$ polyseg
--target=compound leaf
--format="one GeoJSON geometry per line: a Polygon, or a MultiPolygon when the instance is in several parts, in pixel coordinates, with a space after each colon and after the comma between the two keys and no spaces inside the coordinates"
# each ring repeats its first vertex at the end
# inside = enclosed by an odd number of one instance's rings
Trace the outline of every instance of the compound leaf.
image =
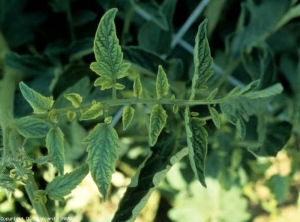
{"type": "Polygon", "coordinates": [[[104,14],[99,23],[95,38],[94,45],[94,50],[96,61],[91,64],[90,68],[99,75],[102,77],[96,80],[95,85],[106,85],[104,88],[108,88],[107,84],[112,86],[116,84],[116,80],[123,77],[127,75],[127,71],[130,66],[130,63],[123,63],[123,54],[120,47],[118,39],[116,35],[116,30],[114,22],[114,19],[117,12],[117,8],[114,8],[109,10],[104,14]]]}
{"type": "Polygon", "coordinates": [[[16,118],[15,125],[18,132],[19,133],[26,138],[36,138],[45,137],[49,131],[51,127],[51,125],[47,122],[43,120],[31,117],[27,116],[29,117],[24,117],[17,119],[16,118]]]}
{"type": "Polygon", "coordinates": [[[163,109],[161,105],[157,104],[153,106],[152,111],[150,117],[150,127],[149,138],[149,142],[150,146],[153,146],[156,142],[158,137],[166,123],[167,117],[168,117],[165,110],[163,109]]]}
{"type": "Polygon", "coordinates": [[[60,175],[63,175],[64,173],[64,162],[65,158],[64,149],[64,135],[60,128],[58,127],[53,127],[55,128],[51,128],[46,137],[46,146],[48,149],[49,154],[52,160],[53,164],[56,168],[60,175]]]}
{"type": "Polygon", "coordinates": [[[133,118],[135,110],[134,108],[130,106],[126,106],[123,110],[122,118],[123,128],[125,131],[130,124],[133,118]]]}
{"type": "Polygon", "coordinates": [[[88,143],[87,152],[88,150],[88,155],[87,162],[89,166],[92,176],[100,192],[103,196],[105,201],[107,197],[107,191],[109,187],[112,175],[115,170],[115,165],[117,158],[117,150],[120,146],[118,135],[113,127],[104,123],[99,123],[94,128],[83,141],[88,143]]]}
{"type": "Polygon", "coordinates": [[[83,113],[82,114],[80,118],[80,120],[91,120],[97,118],[97,117],[102,115],[103,113],[103,105],[99,102],[93,102],[92,106],[88,110],[83,113]]]}
{"type": "Polygon", "coordinates": [[[79,94],[75,93],[68,93],[70,94],[65,94],[64,97],[71,102],[74,108],[76,108],[80,107],[81,101],[82,103],[82,98],[79,94]]]}
{"type": "Polygon", "coordinates": [[[195,94],[196,89],[201,88],[206,88],[205,84],[209,78],[210,78],[213,73],[212,67],[212,63],[213,61],[210,52],[210,50],[207,38],[206,33],[207,20],[204,20],[199,26],[195,41],[194,54],[194,64],[195,68],[194,75],[192,81],[192,86],[190,100],[194,100],[195,94]]]}
{"type": "Polygon", "coordinates": [[[20,81],[19,85],[21,92],[23,96],[34,110],[34,113],[44,113],[48,111],[52,108],[54,102],[53,97],[45,97],[40,94],[29,87],[24,83],[20,81]]]}
{"type": "Polygon", "coordinates": [[[55,200],[64,201],[63,197],[70,193],[71,193],[71,191],[77,187],[88,173],[89,172],[89,168],[87,164],[84,164],[71,172],[66,174],[62,176],[58,176],[56,177],[47,185],[46,190],[47,193],[51,199],[55,200]]]}
{"type": "Polygon", "coordinates": [[[133,89],[133,95],[138,98],[139,98],[139,97],[142,93],[143,90],[142,85],[140,78],[140,75],[137,75],[134,80],[133,89]]]}
{"type": "Polygon", "coordinates": [[[169,85],[167,76],[162,67],[162,66],[159,65],[157,77],[156,82],[156,86],[157,98],[159,99],[164,96],[168,94],[169,90],[169,85]]]}
{"type": "Polygon", "coordinates": [[[192,169],[196,177],[204,187],[206,187],[205,178],[205,168],[207,149],[207,138],[208,134],[203,126],[204,124],[205,126],[205,121],[199,118],[194,117],[190,119],[189,112],[189,108],[186,108],[185,113],[185,123],[187,135],[187,141],[189,152],[189,158],[191,166],[192,169]]]}

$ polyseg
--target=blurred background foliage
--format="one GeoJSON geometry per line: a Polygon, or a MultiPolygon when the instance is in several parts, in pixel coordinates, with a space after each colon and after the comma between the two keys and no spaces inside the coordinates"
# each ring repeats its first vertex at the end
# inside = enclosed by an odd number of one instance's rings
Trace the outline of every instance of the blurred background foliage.
{"type": "MultiPolygon", "coordinates": [[[[224,96],[234,87],[242,88],[251,81],[261,79],[259,88],[263,89],[279,81],[284,87],[284,92],[271,101],[266,109],[258,105],[231,108],[244,111],[250,120],[236,129],[222,118],[221,129],[216,129],[211,121],[207,122],[206,129],[209,134],[209,148],[206,168],[207,190],[194,180],[187,158],[174,165],[164,180],[153,194],[137,221],[141,222],[194,221],[226,221],[230,222],[255,221],[300,221],[300,86],[300,17],[300,2],[296,0],[184,0],[53,0],[43,1],[21,0],[0,0],[0,30],[12,51],[1,57],[8,66],[22,71],[26,84],[44,95],[54,95],[57,108],[69,105],[62,95],[69,92],[76,92],[83,96],[84,101],[106,98],[107,94],[93,89],[92,84],[96,77],[88,67],[93,60],[93,39],[99,20],[105,11],[113,7],[119,8],[116,20],[117,31],[125,59],[133,63],[129,79],[138,73],[143,75],[144,96],[150,96],[155,85],[155,77],[158,64],[163,65],[171,84],[171,90],[180,98],[188,88],[193,70],[193,47],[198,25],[208,17],[208,37],[214,62],[215,75],[209,80],[209,89],[196,96],[204,98],[215,88],[219,86],[219,96],[224,96]],[[240,130],[247,130],[244,139],[239,138],[240,130]]],[[[141,106],[131,126],[127,131],[123,131],[119,118],[121,110],[116,108],[113,123],[119,134],[122,143],[116,172],[113,176],[109,200],[103,204],[96,188],[89,175],[72,193],[61,206],[61,215],[72,217],[72,221],[110,221],[125,190],[138,166],[148,154],[147,131],[148,107],[141,106]]],[[[95,121],[88,121],[83,124],[76,121],[70,123],[66,120],[61,126],[66,136],[66,167],[69,171],[85,161],[86,155],[85,148],[81,142],[95,121]]],[[[32,210],[24,190],[21,188],[8,195],[14,197],[8,199],[4,189],[0,189],[0,216],[28,216],[32,210]]],[[[41,188],[56,175],[52,165],[35,165],[35,177],[41,188]]],[[[44,140],[29,139],[24,146],[28,156],[37,156],[46,154],[44,140]]],[[[15,117],[21,117],[31,114],[31,108],[17,91],[15,102],[15,117]]],[[[208,109],[201,107],[193,107],[193,111],[199,112],[201,116],[209,115],[208,109]]],[[[130,89],[131,80],[124,80],[124,84],[130,89]]],[[[128,91],[122,91],[124,97],[130,96],[128,91]]]]}

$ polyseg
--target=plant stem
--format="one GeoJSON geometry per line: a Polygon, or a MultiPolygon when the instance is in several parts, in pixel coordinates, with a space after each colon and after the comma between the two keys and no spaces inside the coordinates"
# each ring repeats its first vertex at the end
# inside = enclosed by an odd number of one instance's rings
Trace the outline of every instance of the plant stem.
{"type": "Polygon", "coordinates": [[[37,213],[40,217],[49,217],[47,210],[44,204],[38,202],[34,202],[34,192],[38,190],[38,188],[35,182],[35,180],[33,176],[32,175],[28,175],[28,180],[27,180],[25,185],[25,189],[28,195],[33,206],[37,213]]]}
{"type": "MultiPolygon", "coordinates": [[[[18,70],[12,69],[4,65],[5,54],[10,51],[9,47],[4,37],[0,31],[0,67],[3,71],[3,77],[1,81],[0,90],[0,124],[3,134],[3,163],[6,159],[11,151],[14,155],[14,151],[18,148],[13,146],[11,142],[10,144],[10,139],[18,138],[15,132],[17,132],[12,128],[12,124],[14,120],[13,114],[14,106],[13,108],[14,101],[14,97],[17,83],[22,80],[22,74],[18,70]]],[[[29,176],[27,183],[25,187],[27,193],[30,198],[32,204],[38,215],[43,217],[47,217],[48,215],[46,208],[44,204],[38,203],[33,202],[34,194],[35,191],[38,190],[33,176],[29,176]]],[[[18,144],[18,141],[13,141],[13,144],[18,144]]]]}

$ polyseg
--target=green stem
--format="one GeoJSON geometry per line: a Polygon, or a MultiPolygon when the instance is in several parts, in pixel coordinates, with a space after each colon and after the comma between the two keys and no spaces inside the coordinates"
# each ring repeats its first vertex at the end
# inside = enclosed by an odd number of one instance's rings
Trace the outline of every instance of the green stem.
{"type": "MultiPolygon", "coordinates": [[[[177,99],[173,101],[170,99],[165,99],[145,98],[133,98],[129,99],[121,99],[109,100],[99,101],[102,105],[111,107],[112,106],[134,105],[139,104],[143,104],[152,105],[156,104],[167,105],[172,105],[185,106],[189,107],[190,106],[201,105],[218,104],[222,103],[227,99],[225,98],[216,99],[208,101],[204,99],[200,100],[196,100],[192,101],[188,100],[177,99]]],[[[54,110],[61,115],[65,115],[69,109],[70,110],[77,112],[83,111],[83,112],[91,107],[91,103],[87,103],[89,104],[83,104],[79,107],[81,108],[67,107],[54,110]]],[[[35,114],[31,116],[42,119],[46,119],[48,114],[35,114]]]]}
{"type": "MultiPolygon", "coordinates": [[[[12,140],[18,139],[18,135],[16,135],[16,131],[12,128],[14,119],[13,115],[14,105],[14,97],[17,83],[22,80],[22,74],[18,70],[12,69],[4,65],[5,54],[10,51],[9,47],[4,37],[0,31],[0,67],[3,71],[3,77],[1,81],[0,90],[0,124],[3,134],[3,161],[6,160],[10,152],[14,154],[17,147],[13,147],[17,144],[19,144],[19,141],[14,141],[10,142],[10,138],[12,140]]],[[[34,196],[34,192],[38,189],[32,176],[30,176],[25,187],[27,193],[30,198],[32,204],[36,211],[38,215],[43,217],[47,217],[48,215],[45,205],[40,203],[34,203],[33,200],[34,196]]]]}
{"type": "Polygon", "coordinates": [[[31,175],[29,175],[25,185],[25,189],[28,195],[33,206],[37,213],[40,217],[49,217],[47,210],[44,204],[42,204],[38,202],[34,202],[34,192],[38,190],[38,188],[35,182],[35,180],[33,176],[31,175]]]}

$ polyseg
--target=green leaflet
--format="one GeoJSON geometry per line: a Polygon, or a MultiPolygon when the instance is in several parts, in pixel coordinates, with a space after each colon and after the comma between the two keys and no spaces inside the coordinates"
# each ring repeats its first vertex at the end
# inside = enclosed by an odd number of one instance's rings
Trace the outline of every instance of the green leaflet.
{"type": "Polygon", "coordinates": [[[44,113],[48,111],[52,108],[54,102],[53,97],[45,97],[40,94],[29,87],[24,83],[20,81],[19,85],[21,92],[23,96],[34,110],[34,113],[44,113]]]}
{"type": "Polygon", "coordinates": [[[206,99],[209,101],[211,101],[213,98],[214,100],[214,98],[218,92],[218,88],[215,88],[209,95],[206,99]]]}
{"type": "Polygon", "coordinates": [[[71,123],[73,120],[74,120],[76,116],[76,112],[72,111],[73,110],[68,110],[67,113],[67,117],[71,123]]]}
{"type": "Polygon", "coordinates": [[[87,152],[88,150],[88,155],[87,162],[89,166],[92,176],[100,192],[103,196],[103,199],[106,200],[107,196],[107,191],[109,187],[112,175],[115,170],[115,165],[117,158],[117,150],[120,146],[118,135],[113,127],[104,123],[100,123],[102,124],[97,124],[94,128],[83,141],[88,143],[87,152]]]}
{"type": "Polygon", "coordinates": [[[55,177],[47,186],[45,190],[51,199],[56,200],[63,201],[64,199],[63,197],[70,193],[71,193],[71,191],[77,187],[88,173],[89,172],[89,168],[87,164],[84,164],[71,172],[64,175],[55,177]]]}
{"type": "Polygon", "coordinates": [[[139,97],[142,93],[143,90],[142,85],[140,78],[140,75],[137,75],[134,80],[133,87],[133,94],[136,98],[140,98],[139,97]]]}
{"type": "Polygon", "coordinates": [[[210,50],[207,38],[206,33],[207,20],[204,20],[199,26],[195,41],[194,54],[194,63],[195,69],[193,78],[191,91],[190,100],[194,100],[196,89],[201,88],[206,88],[205,84],[207,81],[211,76],[213,74],[212,65],[213,60],[210,54],[210,50]]]}
{"type": "Polygon", "coordinates": [[[236,128],[238,135],[241,139],[244,139],[246,135],[246,126],[244,120],[242,118],[238,118],[236,124],[236,128]]]}
{"type": "Polygon", "coordinates": [[[127,71],[131,64],[123,62],[123,55],[121,51],[121,47],[119,45],[119,41],[116,35],[116,30],[114,22],[114,18],[118,10],[114,8],[109,10],[104,14],[99,23],[95,38],[94,45],[94,51],[96,59],[96,62],[91,63],[90,68],[100,76],[95,82],[95,86],[102,85],[102,90],[110,88],[115,86],[116,80],[127,76],[127,71]]]}
{"type": "Polygon", "coordinates": [[[88,110],[83,113],[82,114],[80,118],[80,120],[91,120],[97,118],[97,117],[102,115],[103,113],[103,105],[99,102],[93,102],[92,106],[88,110]]]}
{"type": "Polygon", "coordinates": [[[208,134],[203,126],[204,124],[205,126],[205,121],[195,117],[191,118],[190,117],[189,108],[185,108],[185,123],[187,135],[187,141],[189,152],[189,158],[191,166],[192,169],[196,177],[204,187],[206,187],[205,178],[204,173],[205,175],[205,166],[207,150],[207,138],[208,134]]]}
{"type": "Polygon", "coordinates": [[[254,90],[257,88],[258,88],[259,84],[260,84],[260,80],[258,80],[260,79],[256,80],[250,83],[242,89],[239,93],[241,96],[241,94],[245,94],[254,90]]]}
{"type": "Polygon", "coordinates": [[[149,142],[150,146],[153,146],[156,142],[158,138],[158,137],[166,123],[167,118],[168,116],[162,106],[158,104],[157,104],[153,106],[152,111],[150,117],[150,127],[149,138],[149,142]]]}
{"type": "Polygon", "coordinates": [[[70,94],[65,94],[64,97],[71,102],[74,108],[76,108],[80,107],[81,101],[82,103],[82,98],[79,94],[75,93],[68,93],[70,94]]]}
{"type": "Polygon", "coordinates": [[[133,118],[135,110],[134,108],[130,106],[126,106],[123,110],[122,117],[123,128],[125,131],[130,124],[133,118]]]}
{"type": "Polygon", "coordinates": [[[220,125],[221,123],[218,111],[214,108],[210,106],[208,106],[210,114],[212,117],[213,122],[218,129],[220,129],[220,125]]]}
{"type": "MultiPolygon", "coordinates": [[[[235,125],[237,124],[238,119],[242,118],[247,122],[250,116],[256,114],[263,114],[267,107],[266,105],[272,98],[274,96],[282,92],[283,88],[281,84],[278,83],[274,85],[262,90],[257,91],[253,91],[240,95],[239,96],[240,92],[236,91],[229,96],[227,100],[220,104],[221,111],[226,115],[228,121],[235,125]]],[[[240,121],[239,125],[242,124],[240,121]]]]}
{"type": "Polygon", "coordinates": [[[274,96],[280,94],[283,90],[283,86],[279,83],[277,83],[265,89],[257,91],[255,91],[244,94],[247,97],[251,99],[262,98],[264,98],[274,96]]]}
{"type": "Polygon", "coordinates": [[[151,149],[150,147],[151,151],[146,160],[140,165],[138,169],[119,204],[118,209],[112,221],[113,222],[125,221],[128,222],[133,222],[139,214],[143,207],[144,207],[153,191],[156,189],[159,184],[165,177],[170,168],[176,163],[180,161],[188,152],[187,147],[177,152],[172,157],[173,149],[175,145],[175,141],[172,135],[165,134],[158,141],[151,149]]]}
{"type": "Polygon", "coordinates": [[[64,150],[64,135],[60,128],[58,127],[53,127],[55,128],[51,128],[46,137],[46,147],[48,148],[49,156],[50,156],[54,166],[55,166],[60,175],[63,175],[64,173],[64,161],[65,157],[64,150]]]}
{"type": "Polygon", "coordinates": [[[18,132],[19,133],[26,138],[36,138],[45,137],[49,131],[51,127],[51,125],[47,122],[43,120],[31,117],[27,116],[29,117],[23,117],[15,120],[15,125],[18,132]]]}
{"type": "Polygon", "coordinates": [[[168,94],[170,85],[169,85],[167,76],[162,67],[162,66],[159,65],[157,76],[156,83],[156,88],[157,98],[159,99],[168,94]]]}

